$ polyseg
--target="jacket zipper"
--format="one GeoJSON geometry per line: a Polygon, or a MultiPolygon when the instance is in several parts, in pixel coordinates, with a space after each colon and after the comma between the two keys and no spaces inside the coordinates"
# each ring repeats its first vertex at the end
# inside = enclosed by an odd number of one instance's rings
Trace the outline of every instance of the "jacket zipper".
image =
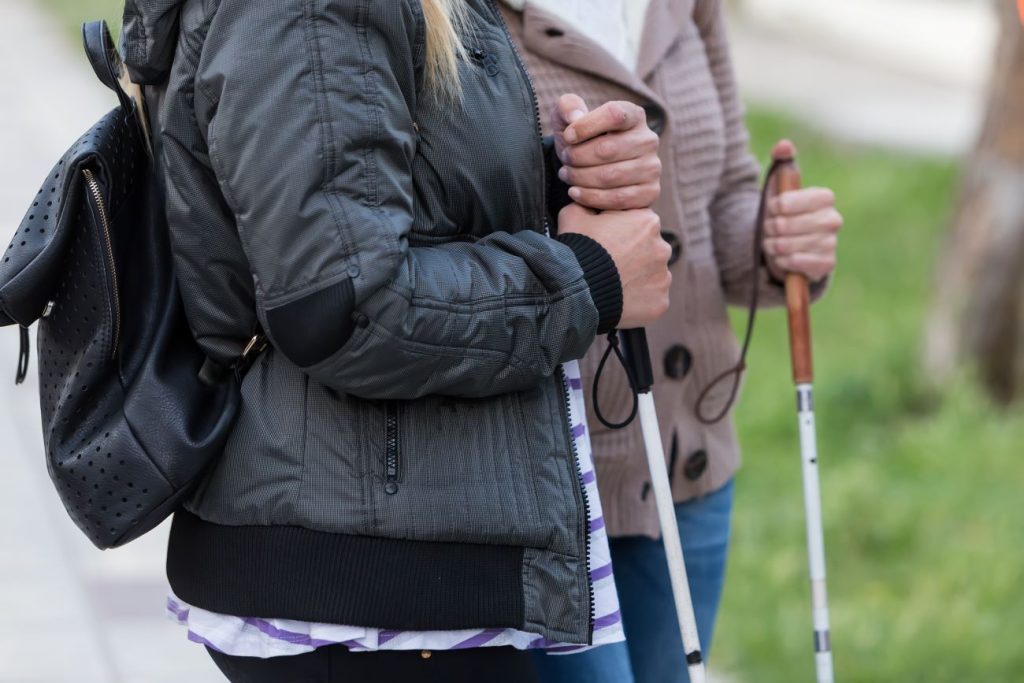
{"type": "MultiPolygon", "coordinates": [[[[589,609],[588,626],[588,645],[593,642],[593,628],[595,617],[594,589],[590,579],[591,559],[590,505],[577,450],[575,437],[568,433],[574,468],[577,478],[582,505],[583,515],[585,566],[585,570],[587,577],[587,584],[589,609]]],[[[558,365],[558,379],[560,383],[563,399],[563,428],[568,431],[570,427],[569,422],[572,414],[571,407],[571,397],[567,379],[563,365],[558,365]]]]}
{"type": "Polygon", "coordinates": [[[112,281],[113,305],[112,317],[114,322],[111,357],[115,357],[118,349],[121,320],[118,279],[115,264],[113,245],[110,229],[109,215],[99,183],[90,169],[83,169],[82,173],[99,215],[104,239],[107,258],[112,281]]]}
{"type": "Polygon", "coordinates": [[[398,402],[390,399],[386,404],[385,431],[385,493],[392,495],[398,492],[399,470],[398,409],[398,402]]]}
{"type": "MultiPolygon", "coordinates": [[[[517,45],[512,37],[504,18],[494,0],[488,0],[492,10],[496,16],[502,28],[508,43],[511,47],[517,65],[528,86],[529,93],[534,106],[535,122],[535,127],[539,142],[543,145],[543,130],[539,103],[532,77],[526,68],[517,45]]],[[[545,178],[542,188],[541,214],[543,218],[544,233],[550,236],[550,230],[547,206],[547,183],[545,178]]],[[[545,167],[542,146],[541,148],[541,166],[545,167]]]]}
{"type": "MultiPolygon", "coordinates": [[[[580,466],[575,440],[568,431],[571,400],[563,365],[558,365],[558,376],[563,396],[563,428],[568,435],[572,453],[573,466],[577,475],[583,513],[584,547],[586,563],[587,585],[589,609],[588,616],[588,643],[593,641],[593,627],[595,616],[594,589],[589,577],[591,563],[590,550],[590,505],[580,466]]],[[[517,65],[527,84],[534,107],[535,125],[539,143],[543,144],[543,131],[539,103],[532,77],[526,68],[519,50],[498,7],[493,0],[488,1],[500,24],[513,53],[517,65]]],[[[547,205],[547,181],[542,186],[541,214],[543,218],[544,233],[550,236],[547,205]]],[[[544,166],[543,152],[541,152],[541,162],[544,166]]]]}

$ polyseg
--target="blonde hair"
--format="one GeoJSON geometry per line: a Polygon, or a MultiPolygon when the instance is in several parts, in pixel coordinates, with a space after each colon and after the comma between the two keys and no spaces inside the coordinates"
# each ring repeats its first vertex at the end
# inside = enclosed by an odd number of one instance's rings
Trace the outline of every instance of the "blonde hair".
{"type": "Polygon", "coordinates": [[[461,94],[461,84],[459,79],[458,64],[460,58],[465,58],[465,50],[460,36],[466,24],[466,11],[463,0],[421,0],[426,26],[426,55],[425,78],[428,91],[443,98],[458,99],[461,94]]]}

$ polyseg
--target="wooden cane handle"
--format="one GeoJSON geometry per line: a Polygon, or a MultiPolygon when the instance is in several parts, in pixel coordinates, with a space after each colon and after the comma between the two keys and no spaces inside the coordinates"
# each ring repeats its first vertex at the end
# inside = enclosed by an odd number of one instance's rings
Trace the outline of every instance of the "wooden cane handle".
{"type": "MultiPolygon", "coordinates": [[[[809,285],[805,275],[798,273],[787,273],[785,280],[785,288],[788,316],[792,370],[794,384],[810,384],[813,380],[813,367],[809,310],[809,285]]],[[[800,189],[802,185],[800,173],[794,162],[789,162],[779,168],[776,173],[776,192],[780,193],[800,189]]]]}

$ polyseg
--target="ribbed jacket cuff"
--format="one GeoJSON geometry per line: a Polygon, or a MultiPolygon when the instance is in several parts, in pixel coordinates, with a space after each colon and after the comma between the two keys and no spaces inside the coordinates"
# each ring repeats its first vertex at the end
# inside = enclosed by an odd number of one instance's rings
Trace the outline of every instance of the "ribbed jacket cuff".
{"type": "Polygon", "coordinates": [[[598,335],[612,331],[618,324],[622,313],[623,299],[621,282],[617,268],[611,256],[600,243],[584,235],[577,233],[565,233],[556,238],[573,251],[582,269],[593,300],[599,314],[598,335]]]}

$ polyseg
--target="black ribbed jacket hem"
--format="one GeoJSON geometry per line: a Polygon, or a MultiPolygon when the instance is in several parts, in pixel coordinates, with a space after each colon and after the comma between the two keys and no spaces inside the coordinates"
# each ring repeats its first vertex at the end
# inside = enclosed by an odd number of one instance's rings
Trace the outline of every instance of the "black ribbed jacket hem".
{"type": "Polygon", "coordinates": [[[601,244],[589,237],[578,233],[565,233],[556,238],[573,251],[582,269],[594,303],[599,313],[598,334],[603,334],[611,331],[617,326],[622,314],[623,300],[621,281],[614,260],[601,244]]]}
{"type": "Polygon", "coordinates": [[[169,542],[167,572],[172,591],[187,603],[213,612],[245,617],[275,618],[404,630],[454,630],[472,628],[523,628],[524,618],[522,575],[523,548],[510,546],[423,542],[320,532],[293,526],[227,526],[210,523],[183,509],[175,514],[169,542]]]}

